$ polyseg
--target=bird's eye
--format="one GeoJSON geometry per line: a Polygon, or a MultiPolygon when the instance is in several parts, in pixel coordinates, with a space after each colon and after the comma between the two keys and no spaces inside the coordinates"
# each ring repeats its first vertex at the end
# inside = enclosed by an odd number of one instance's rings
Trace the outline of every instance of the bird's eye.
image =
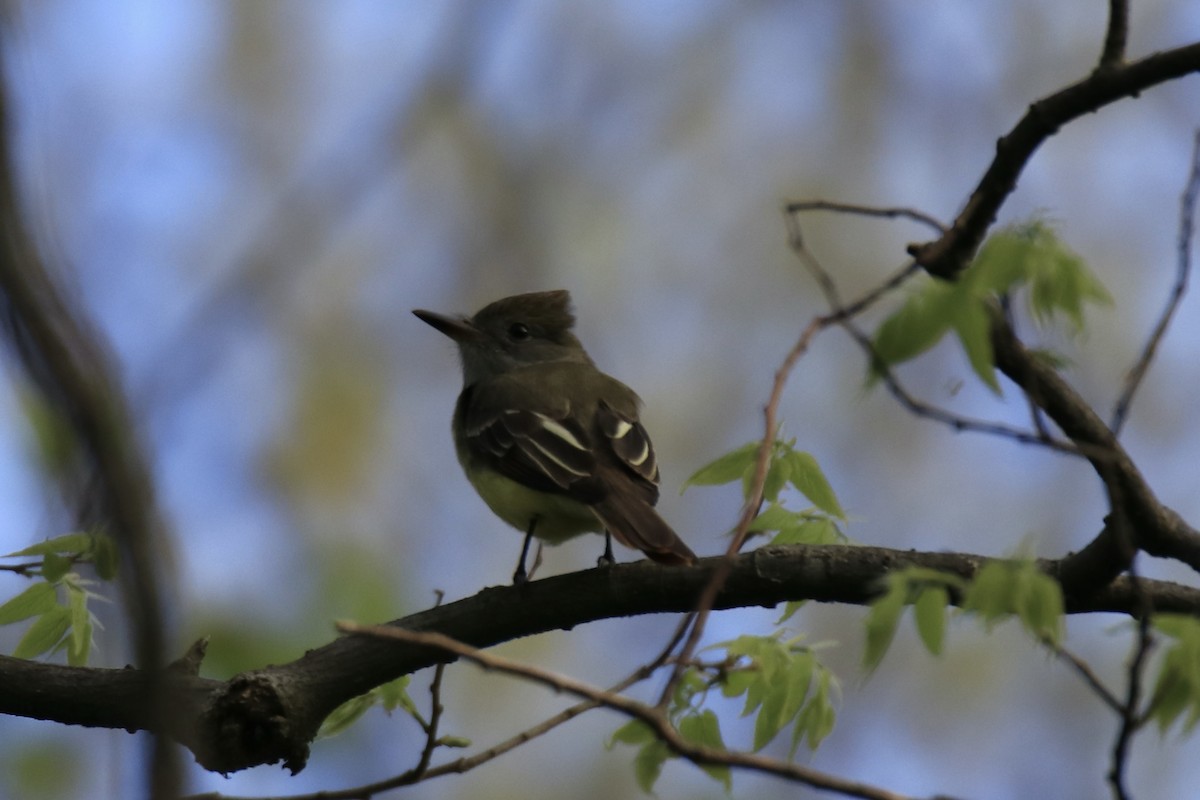
{"type": "Polygon", "coordinates": [[[516,322],[509,326],[508,333],[511,340],[518,341],[523,341],[529,339],[531,334],[529,328],[525,323],[520,322],[516,322]]]}

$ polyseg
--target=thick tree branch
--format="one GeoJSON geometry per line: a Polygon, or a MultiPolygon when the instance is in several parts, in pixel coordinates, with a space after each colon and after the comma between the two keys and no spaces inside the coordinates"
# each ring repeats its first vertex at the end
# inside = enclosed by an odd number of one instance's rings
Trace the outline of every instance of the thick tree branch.
{"type": "Polygon", "coordinates": [[[1082,80],[1034,103],[1011,131],[997,141],[997,154],[948,232],[927,243],[909,245],[908,252],[933,276],[953,280],[972,259],[1003,203],[1016,186],[1018,178],[1035,151],[1063,125],[1123,98],[1136,96],[1144,90],[1200,70],[1200,42],[1157,53],[1135,62],[1119,63],[1112,59],[1120,53],[1114,32],[1120,34],[1120,29],[1110,28],[1111,41],[1105,45],[1105,57],[1111,61],[1082,80]]]}
{"type": "MultiPolygon", "coordinates": [[[[224,773],[280,761],[294,772],[304,768],[309,744],[323,719],[341,703],[384,682],[443,661],[446,654],[430,648],[403,648],[369,639],[342,638],[308,652],[293,662],[252,671],[225,681],[205,680],[178,669],[167,673],[174,699],[168,733],[191,749],[202,766],[224,773]]],[[[487,588],[472,597],[419,612],[392,623],[413,631],[435,631],[480,649],[549,630],[568,629],[591,621],[644,614],[691,611],[723,559],[713,556],[693,568],[670,568],[642,562],[556,576],[524,585],[487,588]]],[[[892,570],[911,564],[944,570],[969,578],[989,559],[969,554],[917,552],[874,547],[796,546],[762,548],[734,557],[729,577],[713,602],[716,609],[773,605],[790,600],[866,604],[879,592],[882,578],[892,570]]],[[[144,671],[62,667],[0,657],[0,713],[92,726],[136,730],[152,727],[141,697],[150,681],[144,671]]],[[[1143,603],[1127,577],[1084,596],[1066,595],[1067,613],[1108,612],[1137,614],[1143,603]]],[[[1141,578],[1140,588],[1155,610],[1200,614],[1200,589],[1141,578]]],[[[1044,560],[1041,567],[1057,580],[1065,562],[1044,560]]]]}
{"type": "MultiPolygon", "coordinates": [[[[1105,423],[1054,368],[1031,354],[1021,343],[1003,316],[998,313],[993,315],[992,340],[997,367],[1026,393],[1086,456],[1107,487],[1114,514],[1124,514],[1128,520],[1133,545],[1153,555],[1177,559],[1200,572],[1200,534],[1184,522],[1176,512],[1160,503],[1134,463],[1105,423]]],[[[1069,594],[1084,592],[1090,587],[1107,585],[1111,578],[1128,568],[1134,550],[1121,541],[1120,530],[1110,515],[1109,523],[1095,540],[1075,556],[1064,560],[1063,569],[1064,590],[1069,594]]]]}
{"type": "Polygon", "coordinates": [[[1102,53],[1099,60],[1098,69],[1104,70],[1116,67],[1124,60],[1128,33],[1128,19],[1129,13],[1128,0],[1109,0],[1109,16],[1102,53]]]}

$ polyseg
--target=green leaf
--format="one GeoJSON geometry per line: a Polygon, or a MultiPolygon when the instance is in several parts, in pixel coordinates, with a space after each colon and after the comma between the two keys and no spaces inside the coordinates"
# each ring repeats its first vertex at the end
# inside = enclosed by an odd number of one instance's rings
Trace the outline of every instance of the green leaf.
{"type": "Polygon", "coordinates": [[[830,692],[830,673],[823,669],[819,678],[818,687],[814,695],[813,699],[805,709],[804,719],[798,722],[798,728],[802,727],[804,735],[811,750],[815,751],[823,740],[832,732],[836,719],[836,713],[829,698],[830,692]]]}
{"type": "Polygon", "coordinates": [[[772,539],[771,544],[776,545],[801,544],[833,544],[842,543],[845,539],[832,520],[825,518],[811,518],[800,521],[796,524],[781,529],[778,535],[772,539]]]}
{"type": "Polygon", "coordinates": [[[977,614],[989,628],[997,622],[1015,615],[1035,638],[1058,642],[1061,636],[1064,612],[1061,588],[1058,583],[1041,571],[1033,561],[1026,559],[996,560],[984,565],[966,591],[963,604],[964,610],[977,614]]]}
{"type": "Polygon", "coordinates": [[[741,478],[748,465],[753,465],[761,442],[755,441],[746,444],[716,459],[698,470],[686,480],[681,488],[681,493],[691,485],[721,485],[733,482],[741,478]]]}
{"type": "Polygon", "coordinates": [[[927,586],[918,596],[913,608],[914,620],[919,636],[930,653],[937,655],[941,654],[946,624],[946,611],[949,601],[949,592],[942,586],[927,586]]]}
{"type": "Polygon", "coordinates": [[[753,751],[759,751],[774,739],[787,721],[783,714],[788,692],[788,686],[786,682],[781,681],[765,687],[755,724],[753,751]]]}
{"type": "Polygon", "coordinates": [[[735,669],[726,671],[720,683],[722,695],[728,698],[736,697],[744,694],[752,683],[758,679],[757,671],[742,669],[735,669]]]}
{"type": "Polygon", "coordinates": [[[72,566],[72,560],[68,557],[52,553],[48,553],[43,556],[42,565],[42,575],[47,582],[56,583],[66,575],[72,566]]]}
{"type": "Polygon", "coordinates": [[[1056,643],[1061,639],[1064,605],[1060,585],[1055,581],[1029,564],[1027,568],[1028,579],[1020,584],[1022,591],[1015,599],[1017,605],[1016,612],[1029,631],[1037,637],[1056,643]]]}
{"type": "Polygon", "coordinates": [[[91,649],[92,639],[92,621],[87,602],[88,596],[86,590],[74,581],[65,581],[68,597],[68,607],[70,611],[70,636],[67,643],[68,664],[72,666],[85,666],[91,649]]]}
{"type": "Polygon", "coordinates": [[[2,557],[16,557],[53,554],[78,554],[87,551],[91,548],[93,535],[85,532],[76,532],[52,538],[2,557]]]}
{"type": "Polygon", "coordinates": [[[6,625],[36,616],[42,615],[57,607],[57,594],[54,586],[46,582],[39,582],[31,585],[23,591],[0,606],[0,625],[6,625]]]}
{"type": "MultiPolygon", "coordinates": [[[[687,741],[710,748],[724,751],[725,747],[720,731],[718,717],[712,710],[705,710],[698,713],[684,716],[680,721],[678,728],[680,735],[687,741]]],[[[732,783],[730,768],[726,765],[700,765],[702,769],[711,777],[721,783],[727,792],[731,791],[732,783]]]]}
{"type": "Polygon", "coordinates": [[[707,679],[694,668],[689,667],[682,674],[676,686],[672,701],[673,710],[684,710],[690,708],[692,699],[695,695],[704,691],[708,686],[707,679]]]}
{"type": "Polygon", "coordinates": [[[666,744],[660,740],[656,739],[641,747],[634,761],[634,769],[636,781],[641,789],[648,794],[654,795],[653,787],[661,773],[663,764],[671,754],[666,744]]]}
{"type": "Polygon", "coordinates": [[[1155,629],[1165,636],[1175,640],[1164,652],[1149,705],[1149,717],[1156,722],[1161,734],[1166,732],[1185,711],[1189,711],[1188,718],[1184,725],[1184,732],[1190,731],[1200,719],[1200,620],[1180,614],[1157,614],[1152,621],[1155,629]]]}
{"type": "Polygon", "coordinates": [[[792,450],[783,457],[790,466],[789,479],[792,485],[819,509],[840,519],[845,519],[845,514],[831,486],[821,470],[815,458],[809,453],[792,450]]]}
{"type": "MultiPolygon", "coordinates": [[[[816,660],[810,652],[797,652],[788,671],[788,684],[787,701],[783,715],[785,723],[796,720],[808,697],[809,691],[816,666],[816,660]]],[[[800,726],[796,724],[793,728],[793,735],[789,757],[793,759],[800,743],[797,732],[800,726]]]]}
{"type": "Polygon", "coordinates": [[[1043,244],[1044,251],[1037,262],[1038,268],[1032,277],[1030,293],[1030,306],[1035,317],[1044,322],[1049,320],[1059,313],[1066,317],[1075,332],[1081,331],[1084,325],[1083,311],[1085,302],[1111,305],[1112,299],[1108,292],[1088,270],[1082,258],[1068,249],[1051,234],[1043,244]]]}
{"type": "Polygon", "coordinates": [[[459,736],[446,735],[438,738],[435,743],[440,746],[452,748],[466,748],[472,746],[472,740],[459,736]]]}
{"type": "Polygon", "coordinates": [[[882,661],[893,640],[906,601],[907,587],[905,582],[892,580],[886,593],[872,603],[866,619],[866,645],[864,653],[864,668],[868,673],[873,671],[882,661]]]}
{"type": "Polygon", "coordinates": [[[1200,638],[1200,621],[1188,615],[1173,613],[1160,613],[1153,616],[1153,627],[1173,639],[1200,638]]]}
{"type": "Polygon", "coordinates": [[[1027,254],[1027,236],[1023,235],[1020,228],[1006,228],[998,231],[985,241],[972,265],[961,275],[960,280],[970,282],[975,296],[998,295],[1006,293],[1018,283],[1026,280],[1029,274],[1027,254]]]}
{"type": "Polygon", "coordinates": [[[980,569],[975,578],[969,585],[964,596],[963,608],[978,614],[989,627],[995,622],[1013,613],[1014,582],[1005,561],[990,561],[980,569]]]}
{"type": "MultiPolygon", "coordinates": [[[[932,348],[951,328],[955,303],[954,288],[952,284],[932,279],[923,280],[899,309],[885,320],[877,330],[873,340],[875,354],[884,364],[889,366],[909,360],[932,348]]],[[[876,370],[873,364],[872,373],[876,370]]]]}
{"type": "Polygon", "coordinates": [[[70,626],[71,612],[67,607],[56,606],[37,618],[24,635],[13,652],[13,657],[29,659],[34,658],[52,649],[60,642],[70,626]]]}
{"type": "Polygon", "coordinates": [[[781,625],[789,619],[806,604],[807,601],[802,600],[798,601],[790,601],[785,604],[783,612],[774,624],[781,625]]]}
{"type": "Polygon", "coordinates": [[[800,516],[799,512],[792,511],[776,503],[771,503],[751,521],[748,530],[752,532],[778,531],[794,525],[800,516]]]}
{"type": "Polygon", "coordinates": [[[375,704],[377,696],[372,692],[367,692],[343,703],[327,716],[321,724],[317,734],[317,738],[330,738],[341,733],[348,728],[361,717],[375,704]]]}
{"type": "Polygon", "coordinates": [[[656,734],[646,723],[639,719],[633,719],[615,731],[605,745],[610,750],[617,743],[632,745],[642,745],[656,740],[656,734]]]}
{"type": "Polygon", "coordinates": [[[406,675],[381,685],[374,690],[384,710],[389,713],[399,708],[411,716],[423,721],[423,717],[420,714],[407,690],[411,680],[411,675],[406,675]]]}
{"type": "Polygon", "coordinates": [[[991,321],[985,305],[974,298],[965,298],[963,302],[956,307],[953,322],[954,329],[965,352],[972,369],[985,385],[997,395],[1001,395],[1001,388],[995,371],[994,356],[991,340],[991,321]]]}
{"type": "Polygon", "coordinates": [[[1076,333],[1083,329],[1083,307],[1087,302],[1109,305],[1112,301],[1111,295],[1088,269],[1082,258],[1063,243],[1052,225],[1048,221],[1035,219],[1000,230],[986,242],[974,264],[963,276],[980,291],[1000,294],[1022,283],[1029,283],[1029,310],[1039,324],[1046,324],[1061,315],[1066,318],[1076,333]]]}
{"type": "MultiPolygon", "coordinates": [[[[768,465],[763,487],[763,499],[769,502],[775,502],[780,492],[790,479],[791,467],[787,460],[778,458],[772,460],[768,465]]],[[[757,464],[752,463],[743,474],[743,496],[749,499],[755,476],[757,464]]]]}

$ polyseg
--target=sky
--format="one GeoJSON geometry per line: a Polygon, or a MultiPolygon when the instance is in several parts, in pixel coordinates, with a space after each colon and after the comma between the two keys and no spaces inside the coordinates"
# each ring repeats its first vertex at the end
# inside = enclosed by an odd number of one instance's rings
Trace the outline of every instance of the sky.
{"type": "MultiPolygon", "coordinates": [[[[1105,18],[1096,2],[679,3],[93,2],[18,3],[4,31],[4,68],[14,99],[16,159],[29,216],[45,253],[114,350],[173,534],[164,576],[173,588],[179,652],[197,635],[213,636],[210,676],[289,659],[331,638],[333,619],[387,620],[509,580],[520,541],[476,499],[454,461],[448,421],[460,379],[453,346],[410,315],[414,307],[469,313],[508,293],[567,287],[575,299],[579,335],[599,365],[639,391],[665,478],[660,510],[700,555],[719,553],[739,510],[736,488],[678,490],[695,468],[759,435],[772,374],[807,322],[824,310],[818,289],[787,247],[780,205],[802,197],[913,207],[950,220],[985,169],[998,139],[1032,101],[1086,75],[1097,59],[1105,18]]],[[[860,672],[862,609],[809,608],[789,623],[815,641],[837,641],[825,655],[844,685],[838,730],[808,762],[819,768],[919,795],[1097,797],[1116,724],[1071,674],[1005,627],[986,637],[968,620],[956,622],[944,657],[925,655],[909,632],[870,681],[860,672]]],[[[1102,488],[1085,464],[1011,441],[951,431],[907,414],[885,392],[864,390],[865,361],[848,338],[828,331],[796,366],[781,407],[785,433],[818,459],[851,516],[847,534],[863,544],[1007,555],[1024,545],[1052,557],[1086,544],[1104,516],[1102,488]]],[[[1194,77],[1072,123],[1037,152],[998,223],[1048,217],[1115,296],[1113,308],[1091,310],[1086,336],[1022,330],[1071,357],[1070,379],[1106,414],[1174,280],[1178,208],[1200,104],[1194,77]]],[[[1189,520],[1200,520],[1200,429],[1189,401],[1199,383],[1197,301],[1188,295],[1140,395],[1124,440],[1157,494],[1189,520]]],[[[602,748],[619,719],[595,714],[474,773],[409,790],[407,797],[560,796],[637,796],[627,751],[602,748]]],[[[403,771],[420,746],[413,723],[372,713],[357,730],[315,746],[311,765],[296,778],[269,766],[225,778],[191,770],[192,789],[252,795],[337,788],[403,771]]],[[[0,551],[12,551],[69,526],[39,470],[22,411],[18,371],[7,361],[0,411],[0,551]]],[[[70,747],[82,766],[51,797],[118,796],[137,781],[134,737],[0,719],[0,764],[29,764],[70,747]]],[[[499,652],[606,684],[654,653],[676,620],[653,617],[602,623],[504,646],[499,652]]],[[[928,235],[916,225],[818,215],[804,221],[808,239],[847,297],[872,287],[904,262],[904,245],[928,235]]],[[[562,708],[542,691],[457,666],[447,678],[448,724],[483,747],[562,708]]],[[[1010,384],[999,399],[973,379],[963,355],[949,342],[899,373],[914,393],[964,414],[1026,425],[1026,404],[1010,384]]],[[[1147,731],[1135,747],[1131,773],[1140,798],[1178,798],[1196,784],[1196,742],[1147,731]]],[[[1135,2],[1129,52],[1135,57],[1200,37],[1200,13],[1193,3],[1135,2]]],[[[1069,643],[1117,681],[1129,640],[1119,618],[1071,620],[1069,643]]],[[[589,537],[546,552],[545,575],[591,567],[600,541],[589,537]]],[[[664,772],[659,796],[718,796],[720,788],[688,765],[664,772]]],[[[772,629],[773,611],[717,614],[708,641],[772,629]]],[[[105,608],[95,664],[126,664],[119,608],[105,608]]],[[[791,796],[792,786],[739,774],[737,796],[791,796]]],[[[1185,570],[1147,561],[1146,573],[1195,583],[1185,570]]],[[[20,580],[0,575],[0,598],[21,590],[20,580]]],[[[413,693],[424,701],[428,676],[416,675],[413,693]]]]}

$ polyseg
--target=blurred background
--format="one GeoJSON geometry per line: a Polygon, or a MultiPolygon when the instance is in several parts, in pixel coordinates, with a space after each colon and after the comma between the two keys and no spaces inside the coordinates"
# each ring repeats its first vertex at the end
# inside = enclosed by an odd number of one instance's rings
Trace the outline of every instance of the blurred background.
{"type": "MultiPolygon", "coordinates": [[[[701,556],[720,552],[739,511],[737,487],[677,490],[705,462],[759,435],[772,373],[809,319],[825,310],[815,286],[787,247],[780,204],[805,197],[914,207],[949,221],[1026,105],[1090,72],[1098,55],[1107,11],[1101,2],[631,2],[37,2],[11,3],[2,62],[14,96],[15,156],[34,231],[64,280],[112,342],[172,529],[176,654],[198,635],[212,637],[204,674],[216,678],[292,658],[331,639],[333,619],[388,620],[510,580],[521,537],[492,516],[459,473],[448,430],[460,378],[453,344],[411,316],[412,307],[467,313],[512,292],[568,287],[576,300],[579,334],[599,365],[640,392],[664,475],[661,511],[701,556]]],[[[867,682],[861,673],[862,609],[809,606],[788,624],[820,642],[844,689],[837,729],[808,764],[912,795],[1085,798],[1107,795],[1104,776],[1117,722],[1071,673],[1006,625],[985,637],[971,621],[954,624],[943,658],[925,655],[906,624],[882,669],[867,682]]],[[[1101,486],[1085,463],[1005,440],[954,432],[906,414],[884,391],[863,391],[864,359],[847,337],[828,331],[797,365],[782,405],[786,433],[819,459],[849,514],[854,541],[905,548],[1058,556],[1089,541],[1106,511],[1101,486]]],[[[1072,357],[1071,379],[1106,416],[1174,280],[1178,211],[1200,100],[1195,78],[1151,91],[1071,124],[1037,153],[1000,222],[1047,214],[1115,296],[1115,308],[1091,312],[1087,337],[1034,336],[1072,357]]],[[[630,748],[603,749],[620,718],[597,711],[476,771],[404,790],[408,798],[636,798],[630,748]]],[[[1200,521],[1197,298],[1188,296],[1136,403],[1124,440],[1159,496],[1194,523],[1200,521]]],[[[0,797],[57,798],[131,797],[141,778],[136,736],[0,718],[0,797]]],[[[190,788],[254,796],[340,788],[394,775],[416,763],[422,736],[412,720],[375,711],[348,734],[314,744],[310,766],[296,778],[273,766],[222,777],[191,768],[190,788]]],[[[9,359],[0,397],[0,552],[17,550],[69,526],[44,475],[21,408],[21,377],[9,359]]],[[[653,655],[678,622],[666,616],[604,622],[503,646],[498,652],[607,686],[653,655]]],[[[570,700],[459,664],[446,672],[444,730],[486,747],[563,708],[570,700]]],[[[809,242],[848,297],[870,288],[904,262],[904,244],[928,237],[914,225],[819,215],[804,220],[809,242]]],[[[1010,385],[1001,399],[980,388],[953,342],[899,372],[913,393],[962,413],[1025,424],[1026,402],[1010,385]]],[[[1142,799],[1187,797],[1200,779],[1200,743],[1147,730],[1134,746],[1130,783],[1142,799]]],[[[1200,39],[1200,5],[1167,0],[1134,3],[1130,56],[1200,39]]],[[[1117,616],[1070,620],[1068,644],[1115,685],[1130,648],[1130,627],[1117,616]]],[[[690,765],[670,763],[657,786],[659,797],[722,797],[722,789],[690,765]]],[[[590,536],[547,551],[542,575],[592,567],[601,541],[590,536]]],[[[119,608],[106,608],[94,664],[119,667],[129,661],[119,608]]],[[[775,610],[717,614],[707,639],[771,631],[775,610]]],[[[807,796],[781,781],[736,773],[736,796],[807,796]]],[[[725,742],[746,747],[751,734],[728,708],[725,742]]],[[[1145,573],[1194,582],[1184,569],[1146,562],[1145,573]]],[[[411,694],[425,708],[429,674],[416,675],[411,694]]],[[[22,580],[0,573],[0,599],[22,589],[22,580]]],[[[21,631],[2,629],[0,646],[9,653],[21,631]]]]}

